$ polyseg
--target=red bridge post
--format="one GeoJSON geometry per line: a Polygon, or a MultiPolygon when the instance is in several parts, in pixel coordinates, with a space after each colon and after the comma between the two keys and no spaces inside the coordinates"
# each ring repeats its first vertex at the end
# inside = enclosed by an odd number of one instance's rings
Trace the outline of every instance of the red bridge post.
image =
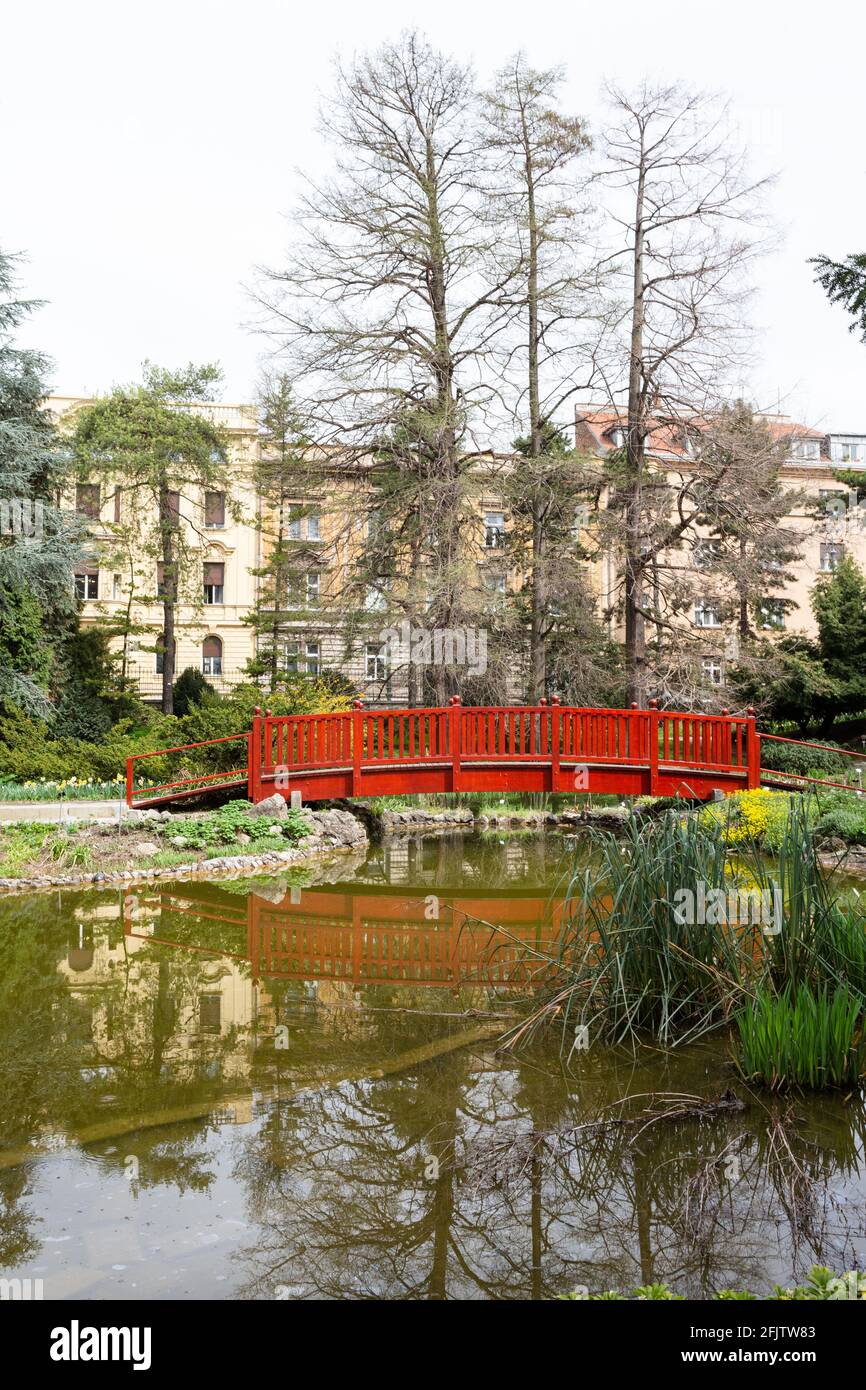
{"type": "Polygon", "coordinates": [[[656,700],[652,698],[649,702],[649,765],[650,795],[657,795],[659,783],[659,713],[656,700]]]}
{"type": "Polygon", "coordinates": [[[551,791],[556,792],[559,788],[560,765],[561,709],[560,698],[554,694],[551,698],[550,733],[551,767],[551,791]]]}
{"type": "Polygon", "coordinates": [[[364,718],[362,699],[357,699],[353,702],[352,725],[352,796],[361,796],[361,770],[364,734],[363,718],[364,718]]]}
{"type": "Polygon", "coordinates": [[[760,787],[761,770],[760,763],[760,741],[757,733],[755,708],[750,706],[746,710],[747,718],[747,785],[750,790],[760,787]]]}
{"type": "Polygon", "coordinates": [[[456,695],[451,697],[450,728],[451,749],[452,757],[452,791],[458,791],[460,783],[460,758],[461,750],[460,746],[461,726],[461,697],[456,695]]]}
{"type": "Polygon", "coordinates": [[[254,804],[261,799],[262,720],[262,712],[260,707],[255,707],[251,733],[249,741],[248,764],[248,799],[254,804]]]}

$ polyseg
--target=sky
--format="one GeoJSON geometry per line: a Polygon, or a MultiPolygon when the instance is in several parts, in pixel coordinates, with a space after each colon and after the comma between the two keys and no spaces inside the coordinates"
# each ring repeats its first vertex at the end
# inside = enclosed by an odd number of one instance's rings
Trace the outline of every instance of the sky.
{"type": "Polygon", "coordinates": [[[320,172],[329,158],[315,130],[318,99],[331,85],[333,59],[375,46],[413,26],[475,68],[484,82],[519,49],[536,68],[566,64],[563,105],[599,128],[603,79],[629,86],[644,78],[678,80],[728,95],[756,174],[777,173],[768,204],[782,244],[756,267],[756,367],[744,390],[756,403],[827,431],[866,431],[866,347],[848,329],[849,318],[813,282],[808,257],[866,251],[866,88],[859,59],[866,33],[866,14],[848,0],[824,0],[819,12],[794,0],[728,0],[724,7],[661,0],[607,4],[457,0],[373,0],[296,5],[270,0],[173,0],[134,5],[117,0],[44,0],[39,6],[5,6],[2,23],[5,53],[0,96],[0,247],[27,254],[21,274],[26,294],[46,301],[21,338],[54,359],[51,385],[57,394],[93,394],[138,377],[145,357],[167,366],[217,359],[225,372],[224,401],[250,400],[265,344],[248,326],[255,315],[246,294],[257,264],[280,264],[289,237],[286,221],[301,168],[320,172]]]}

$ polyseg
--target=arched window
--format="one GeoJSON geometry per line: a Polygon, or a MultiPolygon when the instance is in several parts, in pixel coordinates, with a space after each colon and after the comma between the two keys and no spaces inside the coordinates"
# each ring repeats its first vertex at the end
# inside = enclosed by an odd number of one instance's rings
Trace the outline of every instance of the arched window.
{"type": "Polygon", "coordinates": [[[209,636],[203,641],[202,652],[202,670],[204,675],[218,676],[222,674],[222,642],[217,636],[209,636]]]}
{"type": "MultiPolygon", "coordinates": [[[[156,674],[161,675],[164,673],[164,649],[163,640],[160,635],[156,641],[156,650],[155,654],[156,660],[156,674]]],[[[174,655],[174,668],[176,671],[177,641],[173,639],[172,644],[172,648],[174,655]]]]}

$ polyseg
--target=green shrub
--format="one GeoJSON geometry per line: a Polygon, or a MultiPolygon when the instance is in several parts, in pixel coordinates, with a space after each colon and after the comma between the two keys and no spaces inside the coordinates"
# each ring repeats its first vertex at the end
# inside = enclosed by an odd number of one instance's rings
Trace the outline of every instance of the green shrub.
{"type": "Polygon", "coordinates": [[[861,797],[854,793],[835,791],[821,795],[818,801],[813,826],[816,839],[838,837],[849,843],[866,843],[866,797],[861,797]]]}
{"type": "Polygon", "coordinates": [[[814,741],[821,744],[821,748],[800,746],[794,743],[777,743],[764,739],[761,743],[761,764],[763,768],[798,774],[804,776],[826,777],[830,774],[850,772],[853,760],[835,750],[833,745],[820,740],[814,741]]]}
{"type": "Polygon", "coordinates": [[[292,844],[296,844],[309,833],[309,824],[300,812],[291,809],[284,818],[249,815],[252,803],[241,798],[228,803],[215,812],[203,817],[173,817],[170,822],[161,822],[156,828],[161,835],[183,836],[193,849],[207,849],[236,844],[239,832],[248,835],[252,844],[260,848],[287,840],[292,844]],[[273,832],[275,828],[279,831],[279,836],[273,832]]]}
{"type": "Polygon", "coordinates": [[[173,704],[175,716],[181,717],[188,713],[193,707],[198,706],[206,693],[213,693],[213,687],[205,678],[201,671],[193,667],[189,667],[184,670],[173,686],[173,704]]]}

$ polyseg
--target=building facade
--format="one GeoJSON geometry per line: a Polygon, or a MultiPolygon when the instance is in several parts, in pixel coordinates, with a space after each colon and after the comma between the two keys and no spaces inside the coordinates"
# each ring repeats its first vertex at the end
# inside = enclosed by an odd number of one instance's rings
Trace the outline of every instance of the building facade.
{"type": "MultiPolygon", "coordinates": [[[[358,591],[358,559],[372,543],[368,467],[333,456],[320,459],[294,494],[264,501],[255,488],[256,468],[264,453],[254,407],[205,403],[188,408],[205,413],[225,430],[229,443],[231,493],[176,496],[177,514],[191,558],[188,588],[180,593],[176,614],[175,675],[192,666],[220,692],[250,678],[248,667],[261,653],[253,616],[265,606],[262,572],[277,542],[299,557],[292,593],[283,599],[292,612],[280,628],[277,664],[280,674],[340,672],[371,705],[401,705],[409,698],[408,649],[414,640],[412,625],[403,619],[413,575],[371,581],[358,591]]],[[[815,635],[809,594],[819,574],[830,572],[847,552],[866,569],[866,507],[859,505],[857,489],[833,477],[834,471],[866,466],[866,434],[824,434],[782,416],[766,417],[772,432],[789,443],[780,484],[796,496],[787,523],[798,538],[799,555],[786,569],[790,574],[780,606],[769,596],[759,625],[770,635],[784,631],[815,635]]],[[[124,638],[126,673],[145,700],[158,701],[161,691],[162,575],[134,544],[136,518],[125,516],[123,497],[85,482],[65,502],[89,518],[100,560],[75,576],[84,624],[100,621],[134,630],[124,638]]],[[[446,634],[449,656],[472,672],[487,660],[487,644],[506,596],[519,591],[526,577],[509,546],[512,525],[502,478],[521,463],[513,456],[488,454],[474,460],[467,580],[476,627],[446,634]]],[[[724,687],[728,665],[739,657],[737,627],[706,583],[696,543],[680,545],[665,558],[690,596],[678,618],[697,646],[701,681],[709,687],[724,687]]],[[[619,575],[613,554],[592,544],[593,518],[576,498],[575,535],[588,537],[586,578],[613,639],[623,637],[618,609],[619,575]]],[[[623,446],[623,419],[608,407],[585,406],[576,411],[575,444],[590,466],[623,446]]],[[[664,472],[672,487],[696,464],[690,441],[664,425],[652,428],[647,446],[652,468],[664,472]]],[[[510,699],[520,700],[525,677],[520,658],[507,652],[505,683],[510,699]]],[[[87,401],[56,396],[47,403],[64,429],[87,401]]],[[[605,507],[604,489],[598,491],[595,507],[605,507]]]]}

